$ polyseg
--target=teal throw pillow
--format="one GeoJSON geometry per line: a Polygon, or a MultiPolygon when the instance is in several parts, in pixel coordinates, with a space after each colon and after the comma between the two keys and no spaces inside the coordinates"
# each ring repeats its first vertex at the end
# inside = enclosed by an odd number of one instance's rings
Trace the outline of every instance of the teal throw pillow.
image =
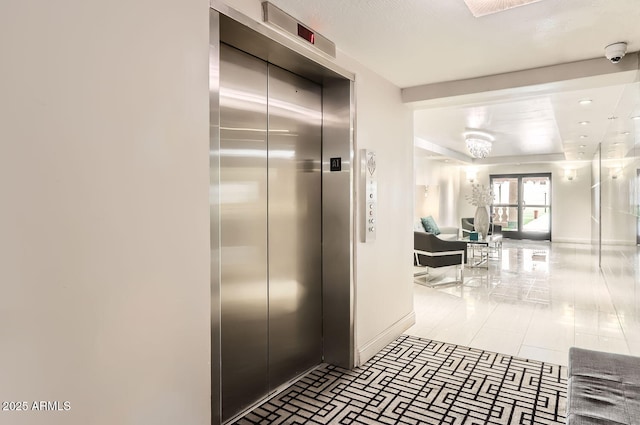
{"type": "Polygon", "coordinates": [[[439,235],[441,232],[435,221],[432,216],[427,216],[429,217],[425,217],[421,218],[421,221],[424,228],[426,232],[431,233],[435,235],[439,235]]]}

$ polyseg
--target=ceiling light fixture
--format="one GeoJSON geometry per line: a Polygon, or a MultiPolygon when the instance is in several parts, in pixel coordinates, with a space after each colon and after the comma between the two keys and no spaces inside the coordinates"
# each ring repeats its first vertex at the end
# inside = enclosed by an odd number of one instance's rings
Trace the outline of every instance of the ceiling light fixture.
{"type": "Polygon", "coordinates": [[[640,115],[636,115],[638,116],[632,116],[631,119],[636,120],[640,119],[640,115]]]}
{"type": "Polygon", "coordinates": [[[592,103],[592,100],[590,99],[583,99],[579,101],[579,104],[582,105],[587,105],[592,103]]]}
{"type": "Polygon", "coordinates": [[[589,137],[586,135],[580,135],[579,137],[582,139],[589,137]]]}
{"type": "Polygon", "coordinates": [[[589,121],[582,121],[578,123],[581,125],[586,125],[590,123],[589,121]]]}
{"type": "Polygon", "coordinates": [[[537,2],[541,0],[464,0],[474,17],[479,17],[499,12],[516,7],[537,2]]]}
{"type": "Polygon", "coordinates": [[[582,145],[581,143],[580,148],[584,148],[587,146],[583,144],[582,145]]]}
{"type": "Polygon", "coordinates": [[[472,157],[480,159],[487,157],[491,151],[492,147],[492,142],[496,139],[489,133],[480,129],[467,128],[463,134],[467,148],[472,157]]]}
{"type": "Polygon", "coordinates": [[[481,159],[487,157],[491,151],[492,147],[492,142],[488,140],[476,137],[468,136],[465,140],[466,145],[468,150],[472,157],[481,159]]]}

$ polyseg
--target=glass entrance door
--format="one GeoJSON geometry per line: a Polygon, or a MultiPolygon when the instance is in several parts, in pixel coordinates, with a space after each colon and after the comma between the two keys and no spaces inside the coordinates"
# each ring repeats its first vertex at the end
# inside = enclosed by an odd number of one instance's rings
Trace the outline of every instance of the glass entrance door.
{"type": "Polygon", "coordinates": [[[490,181],[495,195],[495,199],[491,211],[493,222],[502,226],[504,238],[544,240],[551,240],[551,174],[547,173],[536,174],[490,175],[490,181]]]}

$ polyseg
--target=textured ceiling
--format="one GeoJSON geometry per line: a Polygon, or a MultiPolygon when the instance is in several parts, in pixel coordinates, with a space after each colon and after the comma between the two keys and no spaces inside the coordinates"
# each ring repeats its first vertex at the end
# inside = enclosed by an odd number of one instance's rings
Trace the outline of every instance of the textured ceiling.
{"type": "MultiPolygon", "coordinates": [[[[618,41],[628,42],[628,52],[640,51],[640,0],[543,0],[477,18],[473,16],[463,0],[271,0],[274,4],[336,43],[337,49],[352,57],[401,88],[473,78],[603,57],[605,46],[618,41]]],[[[524,88],[497,102],[488,94],[484,102],[481,95],[472,104],[462,103],[422,110],[416,106],[415,136],[454,152],[465,152],[462,133],[481,117],[485,120],[478,127],[497,135],[492,156],[560,155],[569,160],[590,159],[598,143],[618,143],[632,146],[640,137],[640,121],[634,127],[628,117],[640,109],[637,83],[593,89],[586,84],[584,90],[534,96],[524,88]],[[588,97],[595,101],[587,108],[578,107],[577,100],[588,97]],[[590,125],[583,129],[576,123],[589,117],[590,125]],[[608,120],[611,115],[620,116],[620,121],[608,120]],[[630,135],[620,135],[628,130],[630,135]]]]}
{"type": "Polygon", "coordinates": [[[474,18],[463,0],[305,0],[272,0],[274,4],[307,24],[336,43],[338,48],[400,87],[489,75],[604,56],[604,47],[614,42],[627,41],[630,51],[640,51],[640,0],[545,0],[478,18],[474,18]]]}

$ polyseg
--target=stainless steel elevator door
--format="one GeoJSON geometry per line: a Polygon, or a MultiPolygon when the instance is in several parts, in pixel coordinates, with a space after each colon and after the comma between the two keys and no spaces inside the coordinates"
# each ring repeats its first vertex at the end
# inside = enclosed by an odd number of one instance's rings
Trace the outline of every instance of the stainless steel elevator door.
{"type": "Polygon", "coordinates": [[[220,46],[220,140],[221,288],[221,346],[222,420],[229,419],[287,381],[322,361],[321,165],[322,127],[321,86],[225,45],[220,46]]]}
{"type": "Polygon", "coordinates": [[[221,44],[220,77],[220,158],[221,272],[221,348],[222,412],[223,420],[228,419],[268,393],[268,299],[267,274],[267,63],[221,44]]]}
{"type": "Polygon", "coordinates": [[[269,65],[269,102],[268,160],[269,204],[268,208],[269,246],[269,381],[272,389],[321,362],[322,357],[322,282],[321,241],[322,235],[321,172],[322,119],[321,86],[275,66],[269,65]]]}

